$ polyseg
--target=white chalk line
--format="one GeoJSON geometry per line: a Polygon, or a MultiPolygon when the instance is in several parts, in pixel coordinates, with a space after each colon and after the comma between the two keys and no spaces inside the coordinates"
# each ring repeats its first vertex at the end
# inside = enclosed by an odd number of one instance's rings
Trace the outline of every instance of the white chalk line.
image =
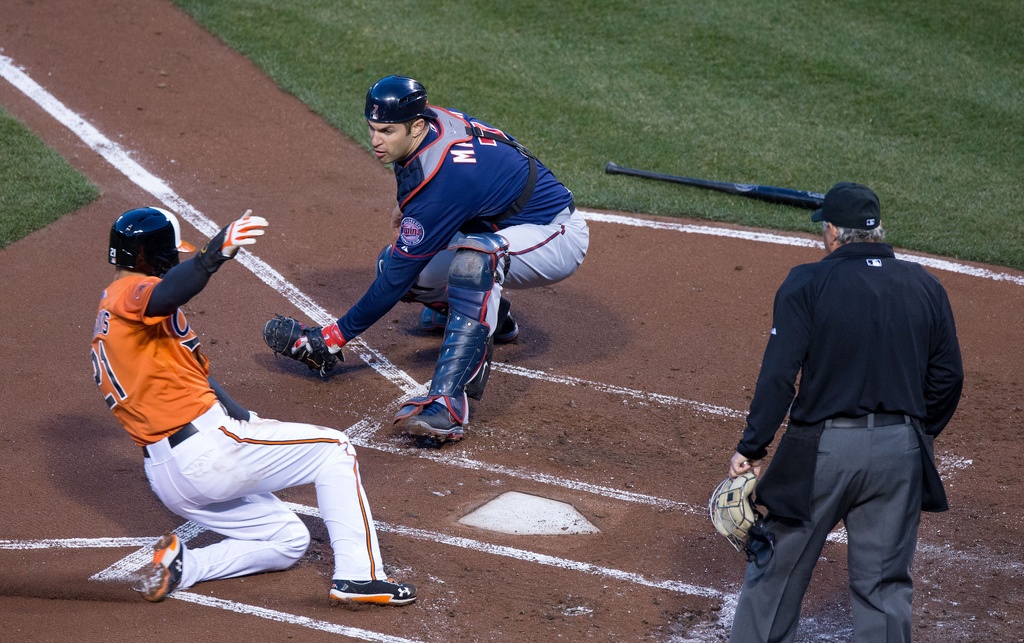
{"type": "Polygon", "coordinates": [[[149,546],[154,542],[154,538],[120,537],[101,537],[97,538],[74,538],[27,540],[0,540],[0,550],[64,549],[97,548],[116,548],[149,546]]]}
{"type": "Polygon", "coordinates": [[[460,456],[448,451],[400,447],[389,443],[385,440],[373,440],[369,439],[381,428],[381,424],[367,420],[361,420],[345,431],[355,446],[408,457],[414,457],[439,462],[446,465],[476,471],[482,471],[554,486],[590,493],[604,497],[661,508],[676,509],[688,514],[701,515],[706,514],[706,508],[699,508],[687,503],[646,494],[632,492],[601,485],[539,473],[525,468],[511,467],[460,456]]]}
{"type": "MultiPolygon", "coordinates": [[[[640,227],[738,239],[772,244],[814,248],[823,248],[822,242],[817,240],[780,234],[748,231],[707,226],[644,220],[618,215],[581,211],[584,217],[589,221],[613,223],[635,227],[640,227]]],[[[1003,281],[1024,287],[1024,277],[968,265],[948,260],[904,253],[896,253],[897,258],[919,263],[925,266],[949,272],[997,281],[1003,281]]]]}
{"type": "MultiPolygon", "coordinates": [[[[89,123],[66,107],[17,67],[11,58],[0,55],[0,75],[30,98],[133,182],[179,214],[205,236],[212,236],[219,230],[218,226],[135,161],[119,146],[108,139],[89,123]]],[[[628,225],[738,238],[769,243],[813,247],[817,242],[797,237],[648,221],[615,215],[584,212],[585,217],[593,221],[604,221],[628,225]]],[[[263,261],[243,248],[236,257],[239,262],[319,324],[331,323],[335,318],[263,261]]],[[[423,386],[358,337],[348,345],[373,369],[409,395],[421,390],[423,386]]],[[[903,257],[940,269],[1024,285],[1024,278],[946,261],[907,255],[903,257]]],[[[584,383],[593,387],[594,383],[508,366],[509,373],[573,385],[584,383]]],[[[677,398],[640,392],[609,385],[596,385],[603,391],[666,402],[677,398]]],[[[705,412],[734,417],[744,415],[738,411],[691,401],[682,400],[674,403],[683,403],[705,412]]],[[[579,484],[595,493],[607,493],[607,488],[550,477],[560,484],[579,484]]],[[[461,466],[494,470],[494,466],[463,459],[461,466]]],[[[510,470],[509,474],[522,477],[522,470],[510,470]]],[[[715,589],[699,588],[719,595],[715,589]]],[[[624,492],[612,490],[617,498],[624,492]]],[[[100,579],[103,572],[92,578],[100,579]]],[[[639,497],[644,494],[626,494],[639,497]]]]}
{"type": "MultiPolygon", "coordinates": [[[[374,521],[378,531],[455,547],[608,578],[623,582],[707,598],[721,598],[724,594],[714,589],[690,584],[679,581],[651,579],[636,573],[584,562],[539,553],[513,547],[492,544],[469,538],[452,536],[444,533],[374,521]]],[[[84,546],[89,540],[96,547],[142,546],[140,550],[133,553],[93,576],[90,580],[125,580],[131,578],[136,571],[151,561],[152,545],[158,538],[122,539],[132,541],[132,545],[114,543],[115,539],[77,539],[27,541],[0,541],[0,549],[42,549],[44,543],[57,543],[64,545],[73,540],[77,546],[84,546]]],[[[202,527],[190,521],[175,530],[183,541],[187,542],[204,531],[202,527]]],[[[286,506],[295,513],[315,518],[322,519],[319,508],[298,503],[286,502],[286,506]]]]}
{"type": "Polygon", "coordinates": [[[492,370],[528,378],[540,380],[570,386],[583,386],[595,391],[615,394],[665,405],[677,405],[688,406],[699,412],[733,418],[745,418],[747,414],[739,410],[704,403],[668,395],[647,392],[568,376],[554,375],[505,363],[501,363],[492,365],[492,370]]]}
{"type": "MultiPolygon", "coordinates": [[[[724,594],[714,589],[693,585],[679,581],[650,579],[640,574],[538,553],[517,548],[487,543],[473,539],[453,536],[438,532],[377,522],[376,524],[379,531],[431,542],[534,563],[613,579],[624,582],[695,596],[709,598],[721,598],[724,594]]],[[[319,508],[295,503],[284,503],[296,513],[321,519],[319,508]]]]}
{"type": "MultiPolygon", "coordinates": [[[[730,596],[713,589],[673,580],[651,579],[641,574],[539,553],[421,529],[376,522],[377,531],[405,537],[479,552],[606,578],[617,581],[699,597],[722,600],[730,596]]],[[[136,551],[89,578],[98,581],[129,581],[135,578],[138,571],[150,562],[156,537],[141,538],[101,538],[49,539],[29,541],[0,540],[0,550],[19,550],[97,547],[111,548],[128,547],[141,547],[136,551]]],[[[185,591],[172,592],[168,597],[202,605],[365,640],[395,643],[413,640],[351,627],[185,591]]],[[[194,522],[188,522],[174,530],[185,543],[206,530],[194,522]]],[[[319,508],[288,502],[287,506],[295,513],[321,519],[319,508]]]]}
{"type": "Polygon", "coordinates": [[[389,635],[363,629],[278,611],[256,606],[185,591],[171,593],[168,597],[192,603],[257,617],[272,621],[301,626],[309,629],[346,636],[355,639],[385,643],[412,643],[420,640],[389,635]]]}
{"type": "MultiPolygon", "coordinates": [[[[158,538],[153,538],[145,547],[116,562],[109,567],[91,576],[89,580],[98,581],[118,581],[133,577],[136,572],[144,566],[152,562],[152,546],[158,538]]],[[[183,542],[187,542],[206,530],[194,522],[187,522],[173,531],[183,542]]]]}

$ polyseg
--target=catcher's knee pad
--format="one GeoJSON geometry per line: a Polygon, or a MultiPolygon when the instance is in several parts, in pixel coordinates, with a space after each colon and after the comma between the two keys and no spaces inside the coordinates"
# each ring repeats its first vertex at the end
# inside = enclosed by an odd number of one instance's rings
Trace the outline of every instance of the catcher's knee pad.
{"type": "Polygon", "coordinates": [[[487,298],[495,283],[502,284],[509,262],[507,251],[507,242],[500,236],[488,233],[467,235],[448,249],[455,249],[455,255],[449,268],[448,279],[448,296],[450,309],[470,318],[484,321],[487,298]]]}
{"type": "Polygon", "coordinates": [[[494,283],[502,283],[509,266],[510,259],[507,254],[508,242],[498,235],[490,233],[475,233],[466,235],[457,242],[449,246],[449,250],[456,250],[455,256],[449,269],[449,284],[479,290],[489,290],[494,283]]]}

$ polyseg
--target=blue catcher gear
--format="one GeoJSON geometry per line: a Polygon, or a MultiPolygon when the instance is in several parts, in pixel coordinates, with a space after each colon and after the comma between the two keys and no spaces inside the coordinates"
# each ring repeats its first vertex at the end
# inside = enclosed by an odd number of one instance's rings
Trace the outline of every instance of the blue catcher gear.
{"type": "Polygon", "coordinates": [[[371,121],[381,123],[402,123],[418,118],[436,118],[436,114],[427,105],[427,93],[424,86],[414,79],[402,76],[393,75],[378,80],[367,92],[365,102],[364,117],[371,121]]]}
{"type": "Polygon", "coordinates": [[[428,394],[408,401],[396,414],[395,423],[415,435],[428,435],[444,440],[461,439],[463,426],[468,420],[468,397],[480,400],[489,375],[493,348],[493,337],[485,321],[487,301],[495,283],[501,284],[509,265],[506,241],[498,235],[487,233],[467,235],[449,248],[457,250],[448,274],[449,313],[439,357],[428,394]],[[439,405],[444,407],[446,412],[442,413],[439,405]]]}
{"type": "Polygon", "coordinates": [[[181,240],[179,221],[173,214],[163,209],[151,207],[130,210],[122,214],[114,223],[110,231],[108,262],[120,267],[142,272],[147,275],[162,277],[166,272],[179,263],[179,252],[193,252],[195,247],[181,240]]]}

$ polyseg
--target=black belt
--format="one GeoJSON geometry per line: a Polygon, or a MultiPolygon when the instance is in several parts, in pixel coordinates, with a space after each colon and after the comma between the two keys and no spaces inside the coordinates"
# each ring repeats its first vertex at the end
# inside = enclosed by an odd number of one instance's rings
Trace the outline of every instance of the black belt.
{"type": "MultiPolygon", "coordinates": [[[[193,424],[189,423],[178,430],[174,433],[167,437],[168,442],[171,448],[174,448],[187,439],[199,432],[193,424]]],[[[147,447],[143,445],[143,453],[146,458],[150,457],[147,447]]]]}
{"type": "Polygon", "coordinates": [[[891,426],[895,425],[910,424],[911,418],[904,414],[876,413],[856,418],[840,417],[836,417],[825,421],[825,428],[867,428],[891,426]]]}

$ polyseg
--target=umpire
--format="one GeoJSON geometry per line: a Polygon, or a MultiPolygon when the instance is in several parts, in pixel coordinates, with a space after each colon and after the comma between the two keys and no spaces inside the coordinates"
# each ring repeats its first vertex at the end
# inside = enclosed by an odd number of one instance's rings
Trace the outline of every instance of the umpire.
{"type": "Polygon", "coordinates": [[[812,220],[820,223],[827,256],[818,262],[794,267],[775,295],[773,323],[743,436],[729,464],[731,478],[749,470],[760,475],[761,463],[788,410],[790,422],[756,491],[758,503],[768,510],[763,526],[774,538],[774,555],[761,567],[749,562],[736,611],[730,642],[793,641],[803,597],[828,533],[842,520],[848,535],[848,571],[856,641],[911,641],[912,566],[921,511],[944,511],[949,507],[934,461],[933,441],[953,416],[962,391],[963,371],[953,316],[946,292],[938,280],[918,264],[896,259],[891,245],[883,243],[878,196],[864,184],[838,183],[830,189],[812,220]]]}

